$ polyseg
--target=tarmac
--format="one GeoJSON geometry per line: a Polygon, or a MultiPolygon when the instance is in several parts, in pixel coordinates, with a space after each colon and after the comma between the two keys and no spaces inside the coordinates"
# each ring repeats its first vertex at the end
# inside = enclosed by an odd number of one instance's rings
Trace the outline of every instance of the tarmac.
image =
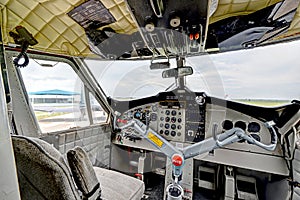
{"type": "MultiPolygon", "coordinates": [[[[76,112],[74,113],[70,113],[64,114],[57,116],[50,117],[39,120],[39,123],[42,133],[56,132],[59,131],[71,129],[79,127],[89,126],[90,124],[87,115],[82,116],[80,112],[76,112]]],[[[107,117],[107,115],[102,111],[94,111],[93,119],[94,123],[98,123],[105,122],[107,117]]]]}

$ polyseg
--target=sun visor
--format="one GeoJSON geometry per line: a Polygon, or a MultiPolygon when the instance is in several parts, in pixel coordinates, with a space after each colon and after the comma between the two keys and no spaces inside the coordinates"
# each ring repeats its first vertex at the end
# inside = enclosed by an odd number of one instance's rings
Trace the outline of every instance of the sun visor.
{"type": "Polygon", "coordinates": [[[69,12],[68,15],[69,16],[85,29],[96,29],[112,23],[116,22],[115,18],[112,15],[107,8],[105,8],[103,4],[99,1],[94,0],[90,0],[78,6],[69,12]]]}
{"type": "MultiPolygon", "coordinates": [[[[222,19],[217,17],[222,5],[220,4],[210,21],[217,21],[209,25],[209,32],[207,41],[212,41],[218,45],[213,48],[219,48],[219,52],[250,48],[267,44],[271,41],[274,41],[274,38],[278,38],[289,30],[296,15],[296,11],[299,6],[300,0],[289,0],[285,1],[281,1],[250,13],[246,15],[247,8],[244,8],[245,13],[243,14],[236,12],[232,12],[222,16],[233,16],[222,19]]],[[[209,46],[211,43],[207,43],[209,46]]]]}

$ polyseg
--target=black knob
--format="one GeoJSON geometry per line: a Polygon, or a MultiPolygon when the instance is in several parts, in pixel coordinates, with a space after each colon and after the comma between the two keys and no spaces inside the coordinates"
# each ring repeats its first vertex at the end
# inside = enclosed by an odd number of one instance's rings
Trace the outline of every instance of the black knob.
{"type": "Polygon", "coordinates": [[[169,130],[165,130],[165,135],[169,135],[169,130]]]}
{"type": "Polygon", "coordinates": [[[174,124],[172,124],[171,127],[171,129],[175,130],[176,129],[176,125],[174,124]]]}
{"type": "Polygon", "coordinates": [[[167,122],[171,121],[170,120],[170,117],[166,117],[165,120],[167,122]]]}
{"type": "Polygon", "coordinates": [[[176,117],[172,117],[171,120],[172,123],[175,123],[176,121],[176,117]]]}
{"type": "Polygon", "coordinates": [[[175,137],[176,136],[176,132],[175,131],[171,131],[171,136],[175,137]]]}
{"type": "Polygon", "coordinates": [[[170,126],[167,122],[167,124],[165,124],[165,128],[168,129],[170,128],[170,126]]]}
{"type": "Polygon", "coordinates": [[[177,114],[176,110],[172,110],[171,114],[174,116],[177,114]]]}
{"type": "Polygon", "coordinates": [[[170,115],[170,111],[168,110],[166,110],[165,113],[166,115],[170,115]]]}

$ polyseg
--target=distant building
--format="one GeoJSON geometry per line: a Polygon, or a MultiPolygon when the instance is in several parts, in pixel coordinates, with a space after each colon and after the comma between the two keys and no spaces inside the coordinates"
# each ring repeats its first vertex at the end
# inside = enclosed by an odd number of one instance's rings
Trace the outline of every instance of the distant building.
{"type": "Polygon", "coordinates": [[[79,104],[80,100],[80,93],[73,92],[61,90],[44,90],[46,91],[29,92],[29,98],[32,105],[38,105],[57,106],[61,106],[74,104],[79,104]]]}

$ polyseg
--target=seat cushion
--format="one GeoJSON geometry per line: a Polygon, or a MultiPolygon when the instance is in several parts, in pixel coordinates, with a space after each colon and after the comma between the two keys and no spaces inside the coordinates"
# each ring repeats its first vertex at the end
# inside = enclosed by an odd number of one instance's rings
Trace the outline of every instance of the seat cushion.
{"type": "Polygon", "coordinates": [[[144,184],[142,181],[130,176],[114,171],[102,168],[96,167],[94,167],[95,172],[98,179],[101,184],[101,198],[104,200],[140,200],[143,196],[143,195],[145,188],[144,184]]]}

